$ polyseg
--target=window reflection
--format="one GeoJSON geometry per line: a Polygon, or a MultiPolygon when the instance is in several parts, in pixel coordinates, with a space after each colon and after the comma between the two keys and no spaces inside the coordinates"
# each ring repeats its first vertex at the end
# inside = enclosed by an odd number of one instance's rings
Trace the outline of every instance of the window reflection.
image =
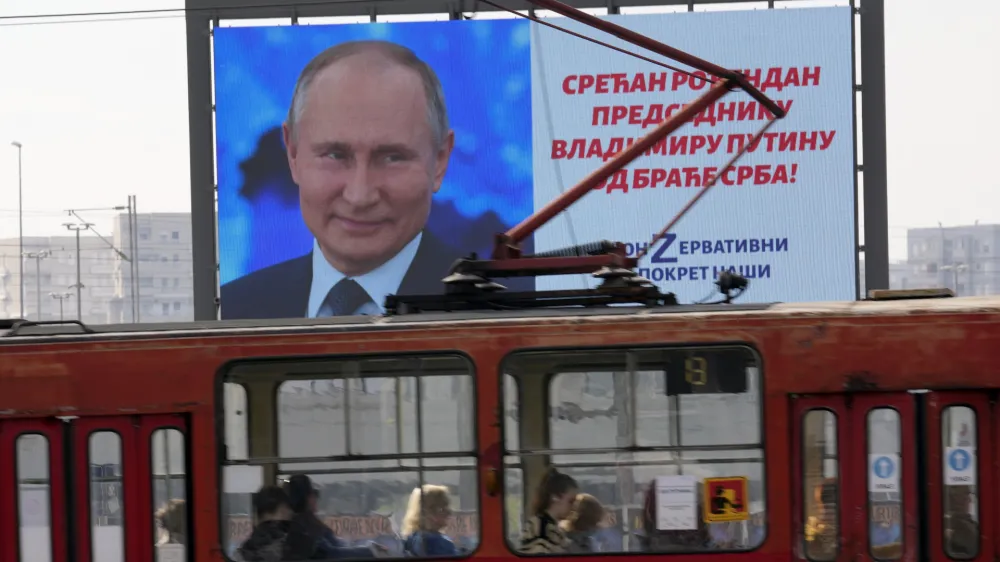
{"type": "Polygon", "coordinates": [[[897,560],[901,558],[903,550],[901,480],[902,482],[900,416],[893,408],[878,408],[870,411],[867,417],[867,433],[869,466],[868,475],[869,529],[869,547],[872,557],[879,560],[897,560]]]}
{"type": "Polygon", "coordinates": [[[978,471],[976,423],[976,412],[967,406],[952,406],[944,409],[941,422],[942,448],[942,458],[944,481],[943,513],[944,549],[949,558],[957,560],[968,560],[976,557],[979,552],[978,471]]]}
{"type": "Polygon", "coordinates": [[[820,562],[835,560],[839,551],[839,522],[838,499],[839,493],[837,416],[831,411],[818,409],[807,412],[803,419],[802,436],[803,463],[804,535],[805,552],[808,559],[820,562]]]}
{"type": "Polygon", "coordinates": [[[26,434],[18,437],[16,442],[18,499],[19,537],[19,557],[21,562],[49,562],[52,558],[51,516],[50,511],[51,499],[49,461],[49,441],[45,436],[37,434],[26,434]]]}

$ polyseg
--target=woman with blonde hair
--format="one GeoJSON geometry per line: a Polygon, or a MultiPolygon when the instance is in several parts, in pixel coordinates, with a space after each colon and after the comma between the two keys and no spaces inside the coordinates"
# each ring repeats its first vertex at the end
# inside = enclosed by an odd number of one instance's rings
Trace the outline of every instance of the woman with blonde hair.
{"type": "Polygon", "coordinates": [[[560,523],[560,527],[565,531],[569,540],[568,551],[580,553],[596,552],[600,550],[594,538],[594,534],[598,531],[605,516],[605,510],[602,504],[592,495],[582,493],[577,495],[572,506],[569,516],[560,523]]]}
{"type": "Polygon", "coordinates": [[[415,556],[456,556],[458,552],[452,540],[442,533],[452,514],[450,493],[446,486],[426,484],[421,488],[415,488],[411,494],[403,521],[402,534],[405,539],[403,547],[408,554],[415,556]]]}

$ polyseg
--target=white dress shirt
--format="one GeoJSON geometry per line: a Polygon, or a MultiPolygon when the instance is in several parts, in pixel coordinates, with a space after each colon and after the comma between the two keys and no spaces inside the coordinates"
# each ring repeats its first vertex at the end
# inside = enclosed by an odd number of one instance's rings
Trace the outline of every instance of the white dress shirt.
{"type": "MultiPolygon", "coordinates": [[[[372,300],[353,312],[353,314],[380,315],[384,313],[383,307],[386,296],[397,292],[414,259],[422,238],[422,233],[419,234],[392,258],[374,270],[363,275],[353,278],[368,294],[372,300]]],[[[316,318],[329,292],[345,275],[333,267],[327,260],[314,239],[312,258],[312,281],[306,314],[308,318],[316,318]]]]}

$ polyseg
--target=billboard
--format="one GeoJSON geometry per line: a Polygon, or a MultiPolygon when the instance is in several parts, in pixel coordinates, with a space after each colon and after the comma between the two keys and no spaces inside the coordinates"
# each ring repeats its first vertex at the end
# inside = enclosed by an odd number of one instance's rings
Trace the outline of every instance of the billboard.
{"type": "MultiPolygon", "coordinates": [[[[221,318],[226,319],[378,314],[387,293],[441,293],[440,279],[454,260],[473,252],[488,256],[494,234],[519,222],[706,90],[708,76],[675,72],[524,20],[470,20],[464,21],[303,26],[219,28],[214,34],[221,318]]],[[[852,34],[850,8],[824,8],[686,13],[605,18],[721,65],[746,71],[753,83],[790,110],[663,241],[650,249],[640,264],[641,273],[686,302],[703,299],[721,270],[738,271],[752,280],[744,302],[854,299],[856,282],[852,34]]],[[[762,125],[769,114],[742,92],[732,92],[536,233],[525,245],[527,253],[605,239],[624,241],[633,253],[643,246],[762,125]]],[[[577,288],[595,284],[587,275],[503,281],[511,290],[577,288]]],[[[560,17],[557,24],[590,36],[598,32],[560,17]]],[[[622,41],[600,37],[617,46],[634,50],[622,41]]]]}

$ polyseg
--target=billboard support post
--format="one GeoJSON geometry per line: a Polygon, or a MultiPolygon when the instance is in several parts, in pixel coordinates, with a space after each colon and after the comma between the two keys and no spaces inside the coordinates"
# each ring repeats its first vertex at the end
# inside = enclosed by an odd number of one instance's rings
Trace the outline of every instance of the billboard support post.
{"type": "Polygon", "coordinates": [[[860,14],[862,110],[863,173],[865,284],[866,291],[874,289],[889,289],[889,239],[887,181],[885,74],[884,0],[862,0],[860,14]]]}
{"type": "Polygon", "coordinates": [[[188,10],[186,18],[190,152],[192,261],[194,320],[218,320],[217,292],[217,269],[216,216],[213,125],[210,15],[206,12],[188,10]]]}

